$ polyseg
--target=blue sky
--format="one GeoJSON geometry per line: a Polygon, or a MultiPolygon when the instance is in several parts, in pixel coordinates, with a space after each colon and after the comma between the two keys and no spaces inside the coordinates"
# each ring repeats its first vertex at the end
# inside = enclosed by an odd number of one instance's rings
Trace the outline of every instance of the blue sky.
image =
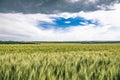
{"type": "Polygon", "coordinates": [[[82,26],[80,27],[85,26],[93,24],[96,28],[99,24],[100,23],[96,20],[88,19],[86,19],[82,17],[72,17],[66,18],[62,17],[58,17],[56,18],[52,18],[52,22],[54,23],[47,22],[43,21],[45,22],[40,22],[42,21],[38,22],[38,26],[39,26],[44,29],[51,29],[52,28],[57,29],[62,28],[60,29],[65,29],[71,27],[73,27],[82,26]]]}

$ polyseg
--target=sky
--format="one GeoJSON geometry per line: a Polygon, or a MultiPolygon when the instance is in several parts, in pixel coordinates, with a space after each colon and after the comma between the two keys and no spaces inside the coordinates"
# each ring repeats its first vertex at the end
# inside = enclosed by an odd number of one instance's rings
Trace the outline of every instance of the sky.
{"type": "Polygon", "coordinates": [[[120,0],[0,0],[0,40],[5,41],[120,41],[120,0]]]}

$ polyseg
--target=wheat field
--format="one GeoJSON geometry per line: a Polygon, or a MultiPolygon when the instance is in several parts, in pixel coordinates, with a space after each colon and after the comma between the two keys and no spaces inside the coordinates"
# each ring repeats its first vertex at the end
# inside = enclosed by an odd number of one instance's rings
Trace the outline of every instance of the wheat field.
{"type": "Polygon", "coordinates": [[[82,44],[62,43],[42,43],[40,44],[0,44],[0,80],[120,80],[120,44],[82,44]]]}

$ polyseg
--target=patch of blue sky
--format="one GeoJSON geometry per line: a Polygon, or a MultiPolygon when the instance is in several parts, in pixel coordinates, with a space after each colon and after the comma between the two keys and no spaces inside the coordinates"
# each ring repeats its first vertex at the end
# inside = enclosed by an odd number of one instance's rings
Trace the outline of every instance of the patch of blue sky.
{"type": "Polygon", "coordinates": [[[44,29],[52,29],[50,28],[59,29],[60,28],[65,29],[71,27],[81,26],[85,26],[93,24],[93,25],[98,26],[99,24],[100,23],[96,20],[89,19],[91,20],[89,20],[82,17],[76,17],[72,18],[74,17],[67,18],[61,17],[56,17],[58,18],[53,18],[53,23],[45,22],[46,21],[42,22],[39,22],[38,25],[39,26],[43,28],[44,29]]]}

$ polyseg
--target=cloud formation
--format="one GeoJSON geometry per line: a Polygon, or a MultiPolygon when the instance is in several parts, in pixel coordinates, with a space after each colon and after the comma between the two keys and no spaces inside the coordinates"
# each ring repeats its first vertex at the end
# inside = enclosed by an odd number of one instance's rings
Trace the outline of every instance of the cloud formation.
{"type": "Polygon", "coordinates": [[[3,13],[30,13],[28,14],[33,13],[41,13],[46,14],[59,13],[66,12],[73,13],[83,11],[89,12],[87,11],[105,10],[109,10],[111,8],[109,7],[117,3],[120,3],[120,0],[0,0],[0,12],[3,13]]]}
{"type": "Polygon", "coordinates": [[[0,40],[6,40],[25,41],[77,41],[106,40],[110,40],[108,41],[115,40],[120,40],[120,4],[120,0],[0,0],[0,40]],[[43,29],[43,27],[48,27],[48,30],[47,28],[43,29]]]}
{"type": "Polygon", "coordinates": [[[120,4],[116,4],[111,8],[115,10],[107,11],[102,10],[91,12],[86,12],[72,13],[74,14],[68,13],[50,14],[43,14],[39,13],[37,14],[32,14],[12,13],[0,13],[0,40],[19,40],[32,41],[30,40],[39,41],[82,41],[87,40],[85,41],[98,40],[120,40],[120,15],[119,17],[120,11],[120,4]],[[98,20],[100,23],[101,24],[96,27],[93,27],[96,25],[92,24],[88,25],[84,25],[83,27],[79,26],[77,27],[73,26],[69,27],[68,31],[59,29],[58,30],[52,29],[44,30],[39,27],[38,27],[37,23],[40,21],[43,22],[43,21],[51,23],[53,23],[53,19],[52,21],[51,17],[60,17],[67,18],[71,17],[73,18],[78,17],[82,17],[88,20],[90,19],[94,20],[98,20]]]}

